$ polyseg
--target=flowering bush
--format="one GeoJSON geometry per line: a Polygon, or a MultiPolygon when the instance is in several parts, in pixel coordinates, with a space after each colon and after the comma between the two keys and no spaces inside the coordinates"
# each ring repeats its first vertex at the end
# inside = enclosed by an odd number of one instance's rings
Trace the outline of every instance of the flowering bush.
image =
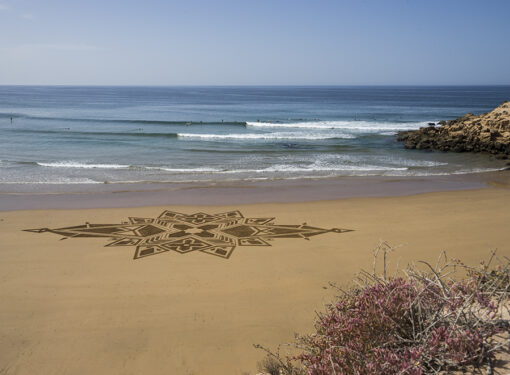
{"type": "Polygon", "coordinates": [[[404,272],[405,276],[389,278],[372,273],[362,272],[358,279],[359,286],[345,291],[315,320],[315,333],[300,338],[294,345],[302,353],[284,357],[266,350],[272,358],[273,370],[278,363],[280,374],[336,375],[401,374],[417,375],[426,374],[436,374],[441,371],[474,369],[483,364],[491,364],[494,354],[502,345],[493,340],[494,335],[508,329],[508,320],[502,320],[503,309],[508,307],[509,263],[489,272],[489,264],[474,270],[458,262],[447,262],[444,256],[442,266],[432,267],[426,263],[427,271],[420,271],[414,266],[404,272]],[[467,271],[467,277],[459,280],[451,276],[457,270],[467,271]]]}

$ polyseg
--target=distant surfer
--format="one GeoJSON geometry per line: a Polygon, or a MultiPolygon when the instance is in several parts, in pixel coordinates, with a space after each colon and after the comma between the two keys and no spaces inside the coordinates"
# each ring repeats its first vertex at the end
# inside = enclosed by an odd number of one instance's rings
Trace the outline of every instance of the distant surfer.
{"type": "Polygon", "coordinates": [[[294,148],[298,147],[298,145],[294,143],[285,143],[284,142],[283,147],[290,148],[294,148]]]}
{"type": "Polygon", "coordinates": [[[10,117],[10,122],[12,125],[13,121],[13,117],[10,117]]]}

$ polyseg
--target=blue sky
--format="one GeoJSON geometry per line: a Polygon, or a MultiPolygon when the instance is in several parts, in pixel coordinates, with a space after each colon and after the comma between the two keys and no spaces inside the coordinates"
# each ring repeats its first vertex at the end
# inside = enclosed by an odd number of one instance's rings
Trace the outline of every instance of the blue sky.
{"type": "Polygon", "coordinates": [[[510,1],[506,0],[293,0],[222,1],[218,0],[154,1],[108,0],[0,0],[0,84],[80,84],[103,85],[312,85],[447,84],[510,84],[510,1]]]}

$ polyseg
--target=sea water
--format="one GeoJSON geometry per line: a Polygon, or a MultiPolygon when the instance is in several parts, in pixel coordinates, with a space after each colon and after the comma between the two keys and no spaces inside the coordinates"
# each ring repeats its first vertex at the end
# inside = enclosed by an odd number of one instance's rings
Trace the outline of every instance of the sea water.
{"type": "Polygon", "coordinates": [[[510,86],[443,87],[136,87],[0,86],[0,184],[26,183],[31,184],[50,184],[224,181],[315,178],[346,176],[418,176],[459,174],[496,170],[504,167],[504,163],[482,154],[463,154],[409,150],[396,140],[396,132],[426,126],[430,123],[455,118],[469,112],[476,113],[486,112],[510,98],[510,86]]]}

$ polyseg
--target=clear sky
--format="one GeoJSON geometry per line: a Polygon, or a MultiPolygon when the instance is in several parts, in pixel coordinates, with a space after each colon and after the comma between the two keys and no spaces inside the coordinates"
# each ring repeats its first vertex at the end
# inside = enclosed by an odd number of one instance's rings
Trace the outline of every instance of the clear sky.
{"type": "Polygon", "coordinates": [[[420,84],[510,84],[510,0],[504,0],[259,0],[184,0],[180,1],[146,0],[0,0],[0,84],[80,84],[103,85],[325,85],[420,84]]]}

